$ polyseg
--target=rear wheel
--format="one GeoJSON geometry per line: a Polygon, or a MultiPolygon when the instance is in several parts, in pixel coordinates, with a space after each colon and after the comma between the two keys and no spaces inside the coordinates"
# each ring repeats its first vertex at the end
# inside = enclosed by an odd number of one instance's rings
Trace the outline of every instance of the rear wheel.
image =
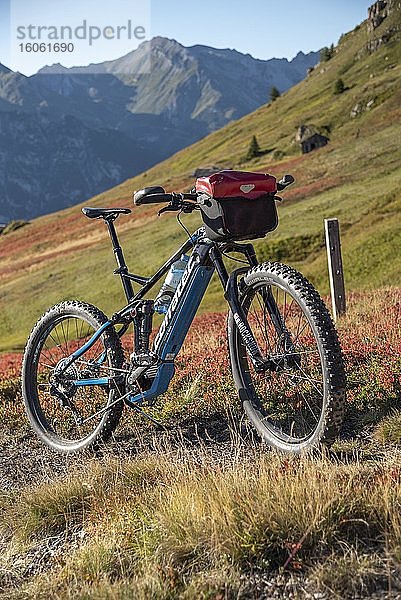
{"type": "Polygon", "coordinates": [[[63,371],[62,362],[76,350],[84,345],[107,319],[105,315],[94,306],[70,300],[54,306],[42,316],[33,329],[26,346],[23,362],[22,379],[24,403],[27,414],[33,428],[42,441],[55,450],[65,453],[75,452],[89,447],[94,448],[101,442],[109,438],[120,418],[123,405],[118,399],[121,394],[117,381],[112,381],[111,385],[90,385],[77,386],[75,382],[81,380],[118,377],[123,361],[123,353],[120,341],[113,327],[108,327],[90,349],[63,371]]]}
{"type": "Polygon", "coordinates": [[[341,350],[336,332],[327,309],[317,292],[302,275],[290,267],[277,263],[265,263],[254,268],[244,277],[240,299],[251,329],[268,366],[263,373],[256,373],[231,313],[229,317],[229,341],[232,370],[244,411],[263,439],[273,447],[286,452],[300,452],[315,446],[320,442],[329,445],[334,441],[343,417],[346,381],[341,350]]]}

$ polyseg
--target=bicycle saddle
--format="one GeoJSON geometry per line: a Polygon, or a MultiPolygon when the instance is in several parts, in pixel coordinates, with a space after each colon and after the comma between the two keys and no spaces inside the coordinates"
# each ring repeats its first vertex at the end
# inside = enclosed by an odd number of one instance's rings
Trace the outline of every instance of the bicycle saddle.
{"type": "Polygon", "coordinates": [[[113,218],[113,219],[117,218],[119,214],[128,214],[132,211],[128,208],[103,208],[83,207],[82,212],[86,217],[91,218],[101,218],[108,219],[113,218]]]}

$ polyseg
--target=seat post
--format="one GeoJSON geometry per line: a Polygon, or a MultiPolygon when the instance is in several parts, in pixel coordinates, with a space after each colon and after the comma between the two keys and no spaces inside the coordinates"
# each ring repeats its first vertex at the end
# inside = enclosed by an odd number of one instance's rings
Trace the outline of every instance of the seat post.
{"type": "Polygon", "coordinates": [[[114,220],[116,216],[112,215],[104,219],[107,225],[112,243],[113,249],[118,267],[114,272],[115,274],[119,274],[121,279],[121,280],[128,303],[133,297],[134,295],[133,287],[131,281],[124,275],[128,274],[128,270],[123,253],[121,246],[120,246],[116,230],[114,224],[114,220]]]}

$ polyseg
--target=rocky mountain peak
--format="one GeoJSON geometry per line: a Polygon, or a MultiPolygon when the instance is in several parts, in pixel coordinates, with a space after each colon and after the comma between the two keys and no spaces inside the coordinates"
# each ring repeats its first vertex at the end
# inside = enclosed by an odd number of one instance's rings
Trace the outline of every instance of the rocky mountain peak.
{"type": "Polygon", "coordinates": [[[371,32],[379,26],[387,16],[387,0],[377,0],[374,4],[369,7],[368,12],[368,18],[367,23],[368,31],[371,32]]]}
{"type": "Polygon", "coordinates": [[[148,42],[144,42],[145,45],[146,43],[150,44],[152,48],[169,48],[182,49],[185,47],[176,40],[171,38],[166,38],[161,36],[157,36],[153,38],[148,42]]]}
{"type": "Polygon", "coordinates": [[[368,8],[368,15],[367,24],[368,32],[371,33],[378,27],[379,27],[384,20],[395,12],[397,11],[401,12],[401,0],[378,0],[368,8]]]}

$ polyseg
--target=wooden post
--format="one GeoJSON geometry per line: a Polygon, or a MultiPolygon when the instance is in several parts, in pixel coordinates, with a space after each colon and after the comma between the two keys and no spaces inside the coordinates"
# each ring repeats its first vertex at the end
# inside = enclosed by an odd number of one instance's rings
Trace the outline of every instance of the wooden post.
{"type": "Polygon", "coordinates": [[[346,304],[344,278],[341,251],[341,247],[339,225],[338,219],[334,218],[330,219],[325,219],[325,231],[329,273],[334,322],[341,315],[345,313],[346,309],[346,304]]]}

